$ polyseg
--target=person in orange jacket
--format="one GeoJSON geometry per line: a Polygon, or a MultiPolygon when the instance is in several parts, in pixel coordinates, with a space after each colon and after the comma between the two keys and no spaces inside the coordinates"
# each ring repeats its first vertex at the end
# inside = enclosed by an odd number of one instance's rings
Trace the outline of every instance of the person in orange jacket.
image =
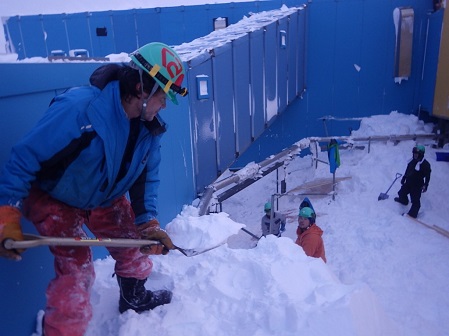
{"type": "Polygon", "coordinates": [[[323,233],[322,229],[315,224],[316,215],[313,209],[309,207],[300,208],[300,210],[298,217],[298,223],[296,244],[302,247],[307,256],[318,258],[322,258],[325,263],[326,261],[324,243],[322,237],[323,233]]]}

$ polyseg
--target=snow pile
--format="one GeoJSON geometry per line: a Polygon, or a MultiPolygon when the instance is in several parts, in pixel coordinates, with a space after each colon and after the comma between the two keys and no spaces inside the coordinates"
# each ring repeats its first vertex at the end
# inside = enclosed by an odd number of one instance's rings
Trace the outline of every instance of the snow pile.
{"type": "Polygon", "coordinates": [[[246,226],[232,221],[226,213],[221,213],[199,216],[199,209],[191,206],[185,206],[182,213],[166,226],[166,230],[175,245],[184,248],[206,249],[226,242],[229,236],[237,234],[239,230],[246,226]]]}
{"type": "Polygon", "coordinates": [[[183,61],[187,62],[199,56],[206,57],[210,57],[209,53],[210,51],[248,34],[249,33],[263,28],[271,23],[275,22],[281,18],[286,17],[305,8],[302,6],[289,8],[284,5],[279,9],[256,13],[222,29],[214,31],[207,35],[196,39],[190,42],[184,43],[174,48],[183,61]]]}
{"type": "Polygon", "coordinates": [[[362,119],[359,129],[350,133],[354,138],[360,137],[375,136],[396,135],[419,134],[427,134],[432,133],[433,128],[433,124],[426,124],[415,116],[398,113],[396,110],[387,115],[376,115],[362,119]],[[390,121],[394,119],[394,123],[390,121]]]}
{"type": "MultiPolygon", "coordinates": [[[[323,230],[327,262],[306,256],[301,248],[295,245],[298,207],[305,195],[286,195],[279,199],[279,210],[287,215],[286,230],[281,238],[269,236],[256,242],[252,236],[240,230],[245,222],[248,231],[260,236],[260,220],[263,215],[263,206],[276,191],[276,172],[272,173],[225,201],[222,206],[225,213],[199,217],[195,208],[188,207],[166,227],[177,244],[187,248],[213,244],[228,239],[226,244],[194,257],[186,257],[178,251],[172,251],[168,255],[151,257],[155,265],[146,286],[149,290],[168,289],[174,293],[171,304],[140,314],[130,311],[120,315],[118,311],[119,288],[114,277],[114,261],[110,258],[95,261],[96,279],[92,293],[93,315],[86,336],[126,336],[130,335],[191,336],[203,335],[226,336],[271,336],[326,335],[347,336],[401,335],[413,336],[430,335],[446,335],[449,328],[449,297],[447,291],[449,243],[447,238],[401,215],[409,208],[392,201],[401,184],[397,183],[390,189],[390,199],[378,201],[379,192],[385,192],[397,172],[403,172],[416,141],[408,140],[397,143],[373,141],[369,150],[340,150],[341,165],[336,172],[336,177],[351,177],[338,183],[335,200],[329,195],[308,195],[317,211],[317,223],[323,230]]],[[[421,198],[422,207],[418,219],[449,230],[449,218],[447,178],[449,171],[447,162],[437,162],[435,156],[436,149],[426,144],[426,158],[432,166],[432,175],[428,190],[421,198]]],[[[331,176],[328,165],[319,163],[317,168],[309,156],[294,158],[287,167],[287,185],[289,190],[299,185],[331,176]]],[[[413,117],[394,113],[387,116],[377,116],[363,119],[362,126],[366,132],[382,130],[394,125],[413,134],[431,127],[413,117]]],[[[325,161],[328,152],[319,152],[319,159],[325,161]]]]}
{"type": "MultiPolygon", "coordinates": [[[[87,335],[134,335],[147,335],[150,329],[152,335],[180,335],[187,336],[208,335],[223,336],[236,335],[296,335],[300,334],[327,335],[330,329],[334,335],[398,335],[397,328],[386,316],[371,290],[365,285],[345,285],[340,282],[321,259],[310,258],[290,239],[271,236],[262,239],[255,249],[237,250],[223,246],[204,254],[193,257],[186,257],[178,253],[170,253],[166,256],[154,257],[155,265],[147,287],[151,289],[166,288],[173,291],[174,297],[171,304],[140,314],[131,311],[118,315],[118,286],[112,275],[114,261],[110,258],[96,262],[97,278],[94,287],[94,317],[87,335]]],[[[215,224],[223,224],[218,220],[215,224]]]]}

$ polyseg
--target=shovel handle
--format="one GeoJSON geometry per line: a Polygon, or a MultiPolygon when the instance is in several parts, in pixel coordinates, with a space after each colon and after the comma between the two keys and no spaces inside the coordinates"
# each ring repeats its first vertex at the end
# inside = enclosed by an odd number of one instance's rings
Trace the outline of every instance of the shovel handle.
{"type": "Polygon", "coordinates": [[[139,247],[157,244],[161,243],[153,240],[129,239],[105,238],[71,238],[49,237],[30,234],[24,234],[24,241],[17,241],[9,238],[4,240],[3,243],[4,248],[9,249],[24,249],[41,246],[72,246],[76,247],[83,246],[93,246],[116,247],[139,247]]]}
{"type": "MultiPolygon", "coordinates": [[[[76,247],[85,246],[124,247],[141,247],[158,244],[158,245],[162,244],[158,241],[153,240],[131,239],[109,238],[67,238],[42,236],[31,234],[23,234],[24,240],[18,241],[8,238],[3,240],[1,243],[5,249],[26,249],[41,246],[72,246],[76,247]]],[[[176,249],[186,256],[189,257],[195,256],[209,251],[218,247],[226,243],[226,240],[216,245],[203,249],[186,249],[175,246],[176,249]]]]}
{"type": "Polygon", "coordinates": [[[387,194],[388,192],[394,184],[402,175],[403,174],[397,173],[396,172],[396,177],[386,192],[387,194]]]}

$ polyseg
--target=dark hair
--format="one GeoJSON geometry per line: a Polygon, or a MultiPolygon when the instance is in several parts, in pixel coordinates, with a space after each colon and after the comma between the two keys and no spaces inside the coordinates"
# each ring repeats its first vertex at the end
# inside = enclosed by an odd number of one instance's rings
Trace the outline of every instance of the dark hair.
{"type": "MultiPolygon", "coordinates": [[[[90,77],[90,81],[91,85],[95,86],[102,90],[109,82],[117,80],[119,81],[120,94],[121,98],[126,99],[132,97],[140,97],[141,91],[136,89],[137,84],[141,82],[139,70],[125,64],[108,64],[100,67],[95,70],[90,77]]],[[[149,94],[152,90],[156,82],[151,76],[144,72],[142,72],[143,91],[149,94]]],[[[161,89],[159,86],[157,90],[161,89]]]]}

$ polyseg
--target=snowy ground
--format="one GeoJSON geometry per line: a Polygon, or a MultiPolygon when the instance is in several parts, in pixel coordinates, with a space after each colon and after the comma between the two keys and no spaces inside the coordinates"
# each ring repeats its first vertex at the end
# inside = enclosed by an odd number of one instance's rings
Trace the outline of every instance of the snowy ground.
{"type": "MultiPolygon", "coordinates": [[[[187,207],[167,228],[179,246],[191,248],[192,241],[204,248],[230,234],[228,243],[201,255],[187,258],[178,251],[153,258],[155,266],[147,285],[149,289],[169,288],[174,294],[172,303],[140,315],[130,311],[120,315],[118,311],[118,287],[113,274],[113,262],[110,258],[95,261],[97,276],[91,301],[94,307],[94,317],[87,332],[87,336],[170,335],[183,336],[212,335],[216,336],[313,335],[408,335],[449,335],[449,294],[447,290],[449,275],[449,239],[401,215],[408,208],[392,201],[400,185],[399,181],[389,190],[390,199],[378,201],[379,194],[386,191],[398,173],[403,173],[415,142],[405,141],[396,144],[389,142],[374,142],[369,150],[340,150],[341,166],[336,173],[336,177],[351,177],[338,183],[335,201],[328,195],[308,195],[317,213],[317,224],[324,230],[327,264],[318,259],[307,257],[299,246],[294,245],[297,209],[305,195],[288,195],[279,199],[279,208],[290,217],[283,238],[267,237],[258,242],[240,229],[242,223],[253,233],[260,235],[259,224],[264,204],[276,190],[275,173],[269,175],[223,203],[224,214],[212,214],[203,219],[197,217],[195,208],[187,207]]],[[[432,167],[432,175],[428,192],[423,194],[420,220],[449,230],[449,219],[447,177],[449,173],[449,162],[436,161],[435,151],[449,151],[431,148],[432,141],[426,141],[426,157],[432,167]]],[[[388,116],[376,116],[364,119],[360,130],[353,133],[358,137],[366,135],[430,133],[433,125],[425,125],[414,117],[393,112],[388,116]]],[[[287,190],[312,181],[330,179],[329,166],[320,162],[316,169],[310,156],[295,158],[287,167],[287,190]]],[[[321,193],[330,192],[331,186],[314,188],[321,193]]],[[[327,152],[321,152],[320,159],[327,161],[327,152]]]]}

